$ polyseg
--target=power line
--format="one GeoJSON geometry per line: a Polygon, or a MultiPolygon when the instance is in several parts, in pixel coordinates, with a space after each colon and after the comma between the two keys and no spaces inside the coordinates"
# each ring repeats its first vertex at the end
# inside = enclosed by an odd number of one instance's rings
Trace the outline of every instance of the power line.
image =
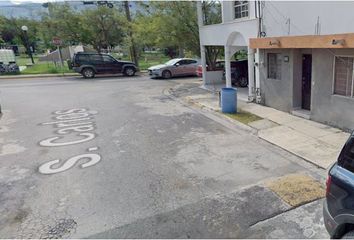
{"type": "Polygon", "coordinates": [[[267,1],[278,14],[279,15],[284,18],[285,21],[289,21],[290,22],[291,27],[292,26],[299,32],[305,35],[308,34],[306,33],[302,30],[297,25],[292,22],[291,23],[289,20],[290,18],[282,13],[271,1],[267,1]]]}

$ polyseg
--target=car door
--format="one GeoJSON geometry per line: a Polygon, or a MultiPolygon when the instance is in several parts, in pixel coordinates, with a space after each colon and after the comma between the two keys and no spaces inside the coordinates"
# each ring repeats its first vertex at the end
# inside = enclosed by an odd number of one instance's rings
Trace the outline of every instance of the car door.
{"type": "Polygon", "coordinates": [[[185,60],[181,60],[175,64],[174,72],[173,75],[176,76],[182,76],[186,75],[186,67],[187,61],[185,60]]]}
{"type": "Polygon", "coordinates": [[[225,67],[225,65],[224,61],[217,61],[215,64],[215,70],[220,71],[224,71],[225,67]]]}
{"type": "Polygon", "coordinates": [[[117,60],[112,57],[108,55],[103,55],[103,60],[105,67],[105,71],[108,73],[120,73],[121,71],[121,65],[117,60]]]}
{"type": "Polygon", "coordinates": [[[182,76],[184,73],[184,60],[181,60],[177,62],[171,67],[169,69],[171,72],[173,76],[182,76]]]}
{"type": "Polygon", "coordinates": [[[353,206],[354,198],[354,135],[352,135],[345,144],[338,158],[338,162],[333,167],[330,171],[331,181],[331,185],[328,190],[327,199],[328,206],[330,213],[338,215],[339,214],[343,214],[354,215],[354,204],[353,206]]]}
{"type": "Polygon", "coordinates": [[[185,60],[186,63],[184,67],[184,75],[189,75],[187,76],[196,75],[197,66],[197,61],[195,60],[185,60]]]}
{"type": "Polygon", "coordinates": [[[102,55],[98,54],[94,54],[90,55],[90,62],[95,68],[98,74],[99,73],[104,73],[106,70],[106,68],[103,61],[102,55]]]}

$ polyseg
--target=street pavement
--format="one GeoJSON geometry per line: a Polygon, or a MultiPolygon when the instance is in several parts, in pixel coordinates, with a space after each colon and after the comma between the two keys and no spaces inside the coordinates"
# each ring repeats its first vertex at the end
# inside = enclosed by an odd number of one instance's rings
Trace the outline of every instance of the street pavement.
{"type": "Polygon", "coordinates": [[[0,124],[0,238],[7,238],[320,238],[328,237],[323,225],[322,212],[322,199],[294,207],[282,199],[278,194],[267,187],[269,181],[295,173],[305,175],[323,183],[326,172],[242,129],[231,127],[225,122],[177,101],[169,95],[167,90],[186,81],[198,81],[198,79],[183,78],[170,80],[152,80],[145,76],[127,77],[102,77],[87,79],[72,76],[63,78],[23,79],[0,80],[0,97],[3,113],[0,124]]]}

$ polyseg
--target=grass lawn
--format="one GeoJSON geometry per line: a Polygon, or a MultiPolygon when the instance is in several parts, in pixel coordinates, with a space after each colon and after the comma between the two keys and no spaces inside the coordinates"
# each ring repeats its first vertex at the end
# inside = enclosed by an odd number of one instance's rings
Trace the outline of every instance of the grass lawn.
{"type": "MultiPolygon", "coordinates": [[[[142,70],[146,70],[150,67],[156,65],[164,63],[170,60],[170,58],[161,53],[144,53],[140,56],[139,61],[139,69],[142,70]]],[[[131,61],[131,59],[127,57],[123,57],[122,60],[129,61],[131,61]]],[[[118,57],[113,54],[112,55],[118,59],[120,57],[118,57]]]]}
{"type": "Polygon", "coordinates": [[[258,116],[242,110],[238,109],[238,112],[235,114],[224,114],[227,116],[233,119],[245,124],[249,124],[250,123],[258,120],[262,120],[262,118],[258,116]]]}
{"type": "MultiPolygon", "coordinates": [[[[26,55],[22,55],[20,56],[16,56],[16,61],[17,65],[22,66],[26,66],[28,64],[32,64],[31,59],[26,55]]],[[[37,56],[33,56],[34,62],[37,63],[38,63],[38,58],[37,56]]]]}
{"type": "Polygon", "coordinates": [[[156,65],[164,63],[170,60],[170,58],[169,57],[162,54],[143,54],[140,58],[139,62],[139,66],[140,70],[146,70],[150,67],[154,65],[156,65]]]}
{"type": "Polygon", "coordinates": [[[53,63],[49,62],[45,62],[43,63],[38,63],[30,67],[27,67],[25,70],[21,71],[21,74],[36,74],[61,73],[69,73],[73,72],[72,70],[68,69],[68,67],[67,66],[61,67],[56,67],[53,63]]]}
{"type": "MultiPolygon", "coordinates": [[[[64,66],[63,68],[58,66],[58,67],[52,62],[39,62],[38,57],[39,56],[33,56],[35,64],[32,66],[27,67],[25,70],[21,71],[20,75],[21,74],[40,74],[61,73],[65,73],[72,72],[74,71],[69,70],[64,61],[64,66]]],[[[16,56],[16,61],[19,66],[23,66],[30,65],[32,64],[31,59],[26,55],[16,56]]]]}

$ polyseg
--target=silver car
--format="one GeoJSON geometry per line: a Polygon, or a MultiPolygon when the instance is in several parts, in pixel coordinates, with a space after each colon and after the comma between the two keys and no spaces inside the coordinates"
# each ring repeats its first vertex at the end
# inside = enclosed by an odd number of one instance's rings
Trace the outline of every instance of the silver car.
{"type": "Polygon", "coordinates": [[[183,58],[175,58],[177,59],[172,59],[165,63],[148,68],[149,74],[152,77],[161,77],[166,79],[177,76],[195,76],[198,65],[198,61],[193,59],[183,58]]]}

